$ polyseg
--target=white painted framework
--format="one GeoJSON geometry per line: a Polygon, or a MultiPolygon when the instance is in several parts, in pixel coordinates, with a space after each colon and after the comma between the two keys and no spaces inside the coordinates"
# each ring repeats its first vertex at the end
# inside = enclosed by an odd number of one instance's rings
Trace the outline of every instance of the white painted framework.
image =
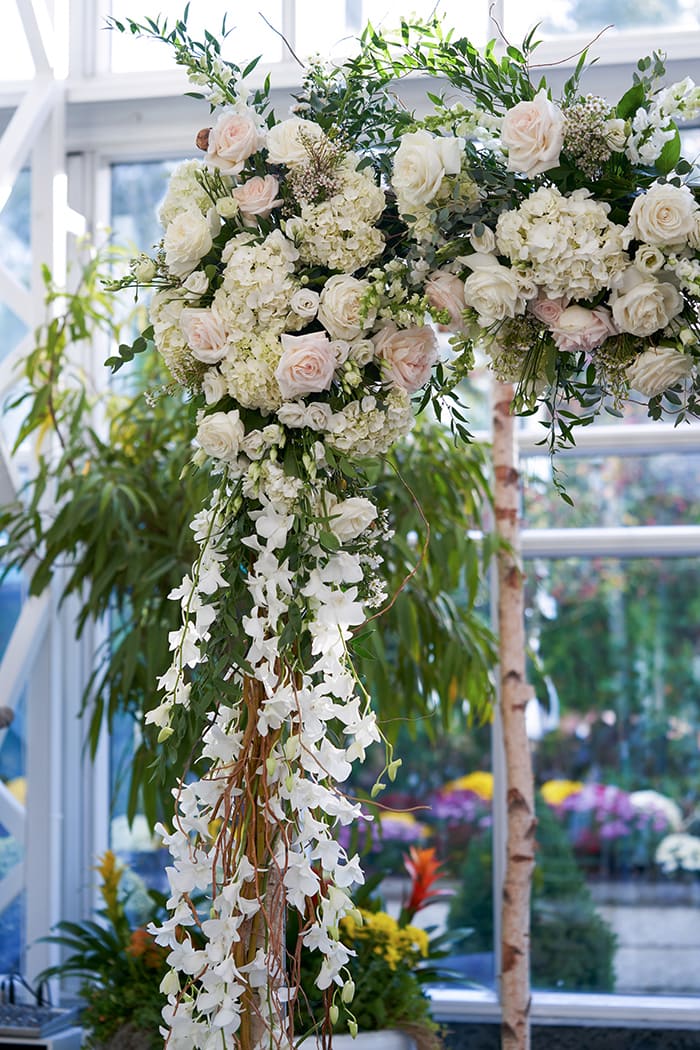
{"type": "MultiPolygon", "coordinates": [[[[181,97],[186,82],[180,72],[111,75],[108,70],[108,38],[100,28],[110,0],[3,0],[18,7],[36,71],[32,82],[0,83],[0,212],[22,167],[32,168],[32,282],[27,290],[0,261],[0,295],[32,331],[43,316],[40,264],[47,263],[59,280],[64,273],[70,232],[94,231],[108,220],[110,164],[190,154],[198,117],[197,103],[181,97]]],[[[25,688],[28,702],[27,776],[28,792],[26,811],[0,783],[0,821],[25,846],[25,861],[0,882],[0,910],[24,887],[28,901],[25,972],[30,981],[37,971],[55,960],[53,947],[37,942],[59,918],[85,918],[94,902],[88,876],[96,854],[106,846],[108,830],[107,759],[103,752],[93,768],[85,759],[78,715],[80,696],[91,667],[96,640],[87,633],[79,644],[74,641],[72,604],[57,609],[58,580],[48,594],[26,601],[0,669],[0,705],[15,705],[25,688]]],[[[700,556],[700,526],[659,529],[528,530],[523,537],[524,556],[700,556]]],[[[691,999],[536,994],[533,1014],[540,1020],[576,1019],[582,1022],[683,1024],[700,1015],[700,1001],[691,999]]],[[[668,75],[675,80],[690,75],[700,82],[700,34],[686,32],[664,40],[657,33],[604,39],[597,49],[601,57],[595,90],[615,98],[629,83],[629,63],[652,49],[665,46],[671,57],[668,75]]],[[[581,433],[577,455],[700,452],[700,427],[637,426],[624,428],[597,426],[581,433]]],[[[437,992],[437,1012],[443,1019],[498,1018],[498,1002],[491,994],[437,992]]],[[[5,396],[17,382],[17,367],[31,342],[27,338],[0,364],[0,395],[5,396]]],[[[18,482],[6,449],[0,447],[0,501],[14,499],[18,482]]],[[[298,82],[297,66],[281,62],[274,77],[282,110],[285,92],[298,82]]],[[[503,771],[498,740],[493,750],[497,808],[503,805],[503,771]]],[[[283,0],[283,29],[293,47],[295,0],[283,0]]],[[[521,454],[537,455],[540,433],[523,432],[521,454]]],[[[403,85],[409,104],[421,98],[424,85],[418,80],[403,85]]],[[[496,835],[494,865],[496,885],[501,878],[503,841],[496,835]]],[[[559,59],[561,47],[550,43],[539,52],[543,62],[559,59]]],[[[496,0],[491,17],[503,25],[504,0],[496,0]]],[[[567,74],[566,64],[549,72],[554,80],[567,74]]],[[[566,42],[567,54],[586,41],[566,42]]],[[[134,4],[134,15],[143,14],[143,5],[134,4]]]]}

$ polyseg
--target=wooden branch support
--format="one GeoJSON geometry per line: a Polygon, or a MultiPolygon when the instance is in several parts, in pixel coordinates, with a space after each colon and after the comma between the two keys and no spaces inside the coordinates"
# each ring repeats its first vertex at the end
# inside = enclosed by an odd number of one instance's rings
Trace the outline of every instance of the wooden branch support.
{"type": "Polygon", "coordinates": [[[535,830],[534,785],[529,743],[526,732],[525,707],[533,692],[526,682],[526,662],[523,573],[520,560],[519,527],[520,477],[517,464],[514,422],[511,410],[514,391],[512,385],[494,382],[493,439],[494,493],[496,532],[505,545],[498,555],[498,619],[500,666],[500,698],[507,777],[507,854],[502,903],[501,966],[502,1050],[530,1050],[530,901],[532,876],[535,860],[535,830]]]}

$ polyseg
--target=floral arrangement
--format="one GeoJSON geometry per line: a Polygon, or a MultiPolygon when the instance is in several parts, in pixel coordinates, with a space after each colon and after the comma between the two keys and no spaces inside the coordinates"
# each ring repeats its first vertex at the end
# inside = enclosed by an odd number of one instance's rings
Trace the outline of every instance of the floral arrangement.
{"type": "MultiPolygon", "coordinates": [[[[192,715],[207,720],[192,778],[180,781],[173,827],[159,829],[172,853],[170,917],[153,931],[168,954],[164,1032],[173,1048],[234,1045],[244,1050],[292,1046],[301,950],[317,952],[316,988],[323,994],[326,1033],[339,1003],[351,999],[353,950],[341,931],[361,928],[350,889],[364,880],[358,856],[342,846],[334,829],[364,820],[362,809],[341,787],[381,731],[351,660],[356,637],[388,600],[376,572],[391,526],[371,498],[361,460],[382,455],[410,430],[415,411],[432,401],[440,419],[449,407],[455,434],[469,436],[453,390],[471,366],[477,341],[489,347],[496,376],[518,380],[517,409],[545,404],[560,437],[605,403],[615,411],[632,386],[649,394],[651,415],[660,415],[662,400],[678,407],[678,419],[697,410],[698,207],[680,156],[675,118],[700,110],[700,94],[690,83],[660,90],[661,60],[642,62],[633,87],[615,107],[579,93],[582,59],[559,105],[529,79],[531,40],[502,61],[442,34],[438,23],[404,28],[398,46],[368,29],[357,57],[338,67],[309,66],[292,116],[280,120],[271,107],[268,82],[252,93],[244,84],[256,62],[243,69],[222,59],[218,40],[192,41],[184,19],[171,29],[157,21],[114,23],[115,27],[167,41],[214,115],[196,139],[202,155],[175,170],[161,209],[164,236],[154,256],[141,255],[118,287],[153,288],[149,328],[110,361],[116,369],[137,353],[154,347],[199,408],[193,469],[205,468],[211,480],[208,499],[191,524],[199,556],[170,598],[181,605],[182,625],[170,634],[172,664],[159,680],[162,700],[147,718],[174,747],[184,738],[192,715]],[[452,107],[435,97],[435,112],[420,122],[400,104],[389,85],[415,68],[445,76],[472,98],[452,107]],[[432,321],[454,329],[450,350],[441,361],[432,321]],[[296,947],[285,946],[286,913],[296,917],[296,947]],[[561,405],[574,398],[583,408],[579,420],[561,405]]],[[[389,748],[376,792],[395,776],[398,764],[389,748]]]]}
{"type": "Polygon", "coordinates": [[[665,875],[670,875],[685,872],[695,873],[700,872],[700,837],[684,832],[675,832],[664,837],[658,846],[655,855],[655,861],[665,875]]]}

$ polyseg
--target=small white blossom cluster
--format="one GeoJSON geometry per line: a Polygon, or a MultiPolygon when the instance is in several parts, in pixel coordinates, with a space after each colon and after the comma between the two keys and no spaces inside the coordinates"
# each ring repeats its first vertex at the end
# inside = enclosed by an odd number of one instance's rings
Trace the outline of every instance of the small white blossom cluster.
{"type": "Polygon", "coordinates": [[[689,77],[685,79],[657,92],[648,106],[638,108],[632,120],[631,134],[626,145],[626,154],[633,164],[653,165],[661,155],[665,145],[677,136],[676,120],[690,120],[700,112],[700,90],[689,77]]]}

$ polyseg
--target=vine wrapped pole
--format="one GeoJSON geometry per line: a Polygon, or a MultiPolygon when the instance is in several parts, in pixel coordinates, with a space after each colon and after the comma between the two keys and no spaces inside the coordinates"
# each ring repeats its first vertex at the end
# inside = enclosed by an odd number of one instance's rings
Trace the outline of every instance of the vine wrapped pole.
{"type": "Polygon", "coordinates": [[[511,411],[514,389],[511,384],[493,382],[493,442],[494,496],[496,532],[502,542],[498,555],[498,616],[501,713],[506,764],[507,852],[502,902],[501,961],[502,1050],[530,1050],[530,905],[531,883],[535,860],[535,833],[534,782],[525,719],[525,708],[532,691],[526,680],[526,663],[523,574],[520,557],[519,499],[520,495],[514,420],[511,411]]]}

